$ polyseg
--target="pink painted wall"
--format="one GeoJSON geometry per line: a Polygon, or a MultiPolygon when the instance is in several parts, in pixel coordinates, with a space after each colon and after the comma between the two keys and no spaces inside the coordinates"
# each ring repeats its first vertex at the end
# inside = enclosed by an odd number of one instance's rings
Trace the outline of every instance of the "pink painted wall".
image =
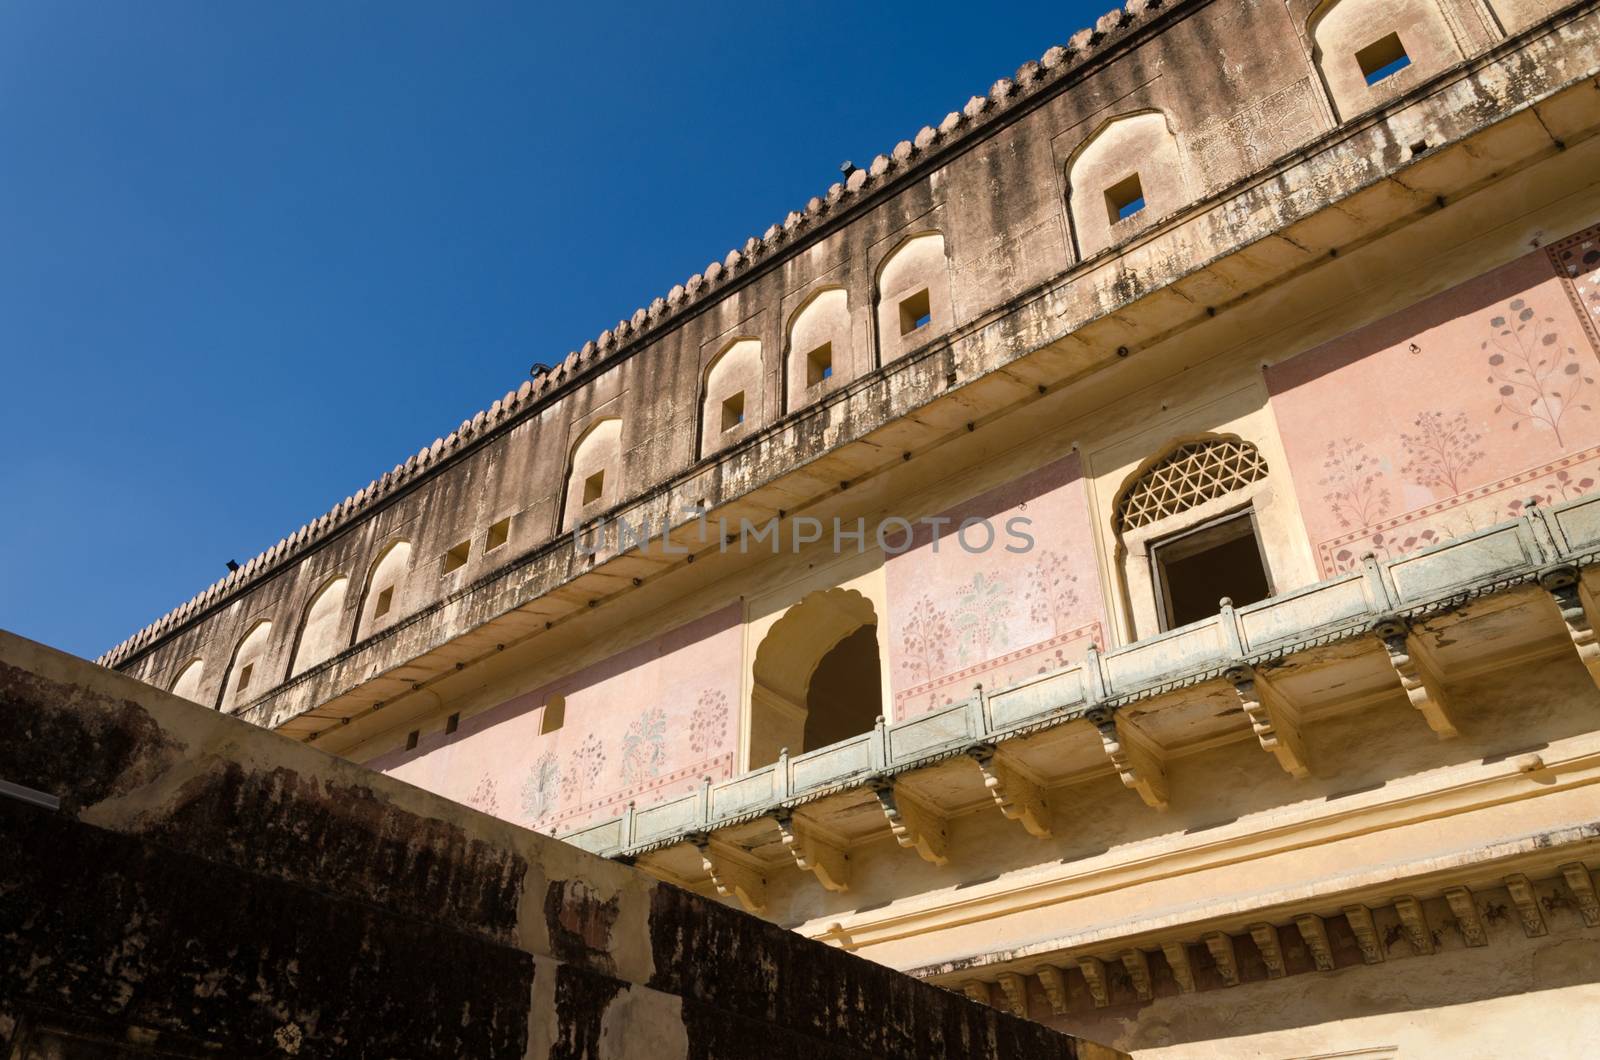
{"type": "Polygon", "coordinates": [[[488,813],[549,833],[564,832],[594,820],[618,815],[630,799],[644,806],[698,788],[702,776],[720,780],[731,776],[736,753],[741,650],[741,607],[736,604],[463,721],[455,734],[430,733],[414,751],[390,753],[367,765],[488,813]],[[566,696],[565,721],[562,729],[540,736],[543,705],[552,693],[566,696]]]}
{"type": "MultiPolygon", "coordinates": [[[[1079,461],[1075,453],[941,514],[952,520],[935,550],[931,530],[919,529],[911,549],[888,558],[886,565],[893,719],[899,720],[967,697],[977,682],[993,689],[1080,660],[1089,644],[1104,645],[1105,612],[1094,561],[1092,537],[1079,461]],[[964,551],[954,538],[955,527],[968,518],[986,518],[996,531],[995,546],[976,555],[964,551]],[[1032,550],[1019,554],[1007,553],[1007,522],[1014,517],[1031,519],[1032,550]]],[[[976,548],[984,537],[974,529],[968,538],[976,548]]],[[[900,540],[896,532],[885,537],[892,546],[900,540]]]]}
{"type": "Polygon", "coordinates": [[[1306,524],[1323,577],[1350,569],[1368,552],[1387,557],[1419,549],[1515,516],[1531,496],[1547,504],[1594,490],[1600,481],[1600,228],[1594,227],[1269,369],[1266,378],[1306,524]]]}

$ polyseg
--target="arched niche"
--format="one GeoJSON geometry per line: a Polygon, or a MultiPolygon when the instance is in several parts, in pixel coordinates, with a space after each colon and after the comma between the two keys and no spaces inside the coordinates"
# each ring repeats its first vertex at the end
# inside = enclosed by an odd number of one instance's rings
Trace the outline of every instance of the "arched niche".
{"type": "Polygon", "coordinates": [[[879,619],[870,600],[855,590],[831,589],[808,593],[774,624],[757,648],[753,670],[750,733],[750,769],[775,761],[784,747],[793,755],[871,730],[883,707],[876,628],[879,619]]]}
{"type": "Polygon", "coordinates": [[[1489,5],[1498,20],[1508,34],[1518,33],[1543,20],[1555,12],[1570,5],[1568,0],[1488,0],[1489,5]]]}
{"type": "Polygon", "coordinates": [[[354,641],[359,641],[388,626],[401,614],[402,594],[411,552],[411,544],[407,541],[399,540],[390,543],[373,564],[363,596],[354,641]]]}
{"type": "Polygon", "coordinates": [[[1080,258],[1091,257],[1187,204],[1188,197],[1177,140],[1164,113],[1151,110],[1116,116],[1105,122],[1075,150],[1066,167],[1074,234],[1080,258]]]}
{"type": "Polygon", "coordinates": [[[622,495],[621,470],[621,419],[614,417],[597,420],[587,427],[572,447],[564,499],[563,533],[610,508],[622,495]]]}
{"type": "Polygon", "coordinates": [[[306,608],[290,668],[290,677],[335,655],[345,641],[339,633],[349,582],[347,576],[339,575],[328,580],[318,591],[306,608]]]}
{"type": "Polygon", "coordinates": [[[742,337],[729,341],[708,364],[703,375],[700,436],[700,455],[704,456],[731,444],[746,435],[760,420],[762,367],[760,341],[754,338],[742,337]]]}
{"type": "Polygon", "coordinates": [[[1308,33],[1313,43],[1313,58],[1329,92],[1339,120],[1345,120],[1391,100],[1419,82],[1463,59],[1462,50],[1437,0],[1324,0],[1313,12],[1308,22],[1308,33]]]}
{"type": "Polygon", "coordinates": [[[196,657],[184,665],[170,686],[171,694],[196,702],[200,702],[200,687],[204,672],[204,661],[196,657]]]}
{"type": "Polygon", "coordinates": [[[265,664],[273,624],[265,619],[255,623],[240,640],[234,651],[221,694],[218,708],[229,713],[248,702],[276,683],[268,675],[265,664]]]}
{"type": "Polygon", "coordinates": [[[786,334],[786,405],[790,410],[802,407],[831,387],[858,374],[860,370],[855,361],[847,292],[841,287],[828,287],[814,293],[793,313],[786,334]]]}
{"type": "Polygon", "coordinates": [[[949,330],[953,322],[953,305],[944,237],[936,230],[911,236],[899,244],[884,260],[877,273],[876,292],[876,313],[880,362],[886,364],[949,330]]]}

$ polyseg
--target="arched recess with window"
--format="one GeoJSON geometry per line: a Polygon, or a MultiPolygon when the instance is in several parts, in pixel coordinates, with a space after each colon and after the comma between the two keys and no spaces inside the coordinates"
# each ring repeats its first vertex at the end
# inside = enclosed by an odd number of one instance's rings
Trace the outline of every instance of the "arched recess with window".
{"type": "Polygon", "coordinates": [[[363,593],[352,643],[358,642],[391,624],[401,613],[404,579],[408,569],[411,547],[407,540],[395,540],[388,545],[373,564],[363,593]]]}
{"type": "Polygon", "coordinates": [[[707,365],[702,377],[699,455],[703,457],[719,450],[745,436],[761,419],[761,393],[762,369],[760,340],[750,337],[739,337],[727,342],[707,365]]]}
{"type": "Polygon", "coordinates": [[[335,655],[344,642],[340,628],[349,582],[345,575],[336,575],[325,582],[306,607],[293,651],[289,673],[291,677],[335,655]]]}
{"type": "Polygon", "coordinates": [[[1089,258],[1186,205],[1189,199],[1180,149],[1166,114],[1154,109],[1114,116],[1099,126],[1068,158],[1066,175],[1074,238],[1079,258],[1089,258]]]}
{"type": "Polygon", "coordinates": [[[204,671],[204,661],[196,657],[184,665],[171,685],[169,691],[175,695],[196,702],[200,702],[200,686],[204,671]]]}
{"type": "Polygon", "coordinates": [[[793,313],[786,331],[785,362],[787,409],[792,410],[801,408],[842,381],[858,376],[865,367],[856,364],[847,293],[843,287],[826,287],[812,293],[793,313]]]}
{"type": "Polygon", "coordinates": [[[786,611],[762,640],[755,654],[750,719],[749,769],[775,761],[784,747],[793,755],[828,745],[871,730],[883,711],[880,658],[877,637],[878,616],[870,600],[853,589],[829,589],[810,593],[786,611]]]}
{"type": "Polygon", "coordinates": [[[953,304],[944,236],[937,231],[925,231],[908,237],[892,250],[878,268],[876,283],[876,316],[880,364],[887,364],[949,330],[953,322],[953,304]]]}
{"type": "Polygon", "coordinates": [[[1567,0],[1486,0],[1506,33],[1517,33],[1542,20],[1556,11],[1569,5],[1567,0]]]}
{"type": "Polygon", "coordinates": [[[588,425],[571,448],[564,492],[562,529],[564,533],[606,510],[622,496],[621,469],[621,420],[615,416],[598,420],[588,425]]]}
{"type": "Polygon", "coordinates": [[[1314,9],[1306,28],[1313,47],[1313,58],[1331,98],[1337,117],[1342,121],[1387,102],[1423,80],[1463,59],[1463,49],[1437,0],[1325,0],[1314,9]]]}
{"type": "Polygon", "coordinates": [[[218,704],[219,710],[233,712],[275,683],[267,677],[265,659],[271,638],[272,624],[269,620],[258,620],[238,642],[225,677],[218,704]]]}
{"type": "Polygon", "coordinates": [[[1262,503],[1270,498],[1269,467],[1256,445],[1235,435],[1204,435],[1173,443],[1138,468],[1118,491],[1113,517],[1118,556],[1136,640],[1217,614],[1223,597],[1242,607],[1273,595],[1275,590],[1270,540],[1281,536],[1279,507],[1262,503]]]}

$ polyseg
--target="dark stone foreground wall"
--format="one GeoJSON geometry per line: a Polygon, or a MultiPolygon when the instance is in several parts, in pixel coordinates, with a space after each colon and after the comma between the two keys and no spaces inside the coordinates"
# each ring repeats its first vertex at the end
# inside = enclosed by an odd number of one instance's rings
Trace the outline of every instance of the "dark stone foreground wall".
{"type": "Polygon", "coordinates": [[[0,1056],[35,1058],[154,1056],[477,1057],[822,1060],[854,1058],[1057,1058],[1111,1055],[463,807],[0,631],[0,782],[0,924],[0,1056]]]}

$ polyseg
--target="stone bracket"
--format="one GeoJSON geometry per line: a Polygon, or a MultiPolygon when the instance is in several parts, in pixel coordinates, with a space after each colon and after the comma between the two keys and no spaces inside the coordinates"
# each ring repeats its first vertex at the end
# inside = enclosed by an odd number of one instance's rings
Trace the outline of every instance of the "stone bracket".
{"type": "Polygon", "coordinates": [[[1203,936],[1202,940],[1211,956],[1224,986],[1229,987],[1237,986],[1240,982],[1239,967],[1233,939],[1225,933],[1215,932],[1203,936]]]}
{"type": "Polygon", "coordinates": [[[986,1006],[992,1006],[991,992],[989,984],[980,980],[967,980],[962,985],[962,991],[964,995],[973,1001],[986,1006]]]}
{"type": "Polygon", "coordinates": [[[1577,568],[1564,566],[1546,570],[1540,574],[1539,581],[1554,600],[1580,662],[1584,665],[1596,685],[1600,687],[1600,636],[1595,629],[1596,621],[1594,612],[1584,597],[1577,568]]]}
{"type": "Polygon", "coordinates": [[[1293,706],[1260,672],[1246,665],[1236,665],[1228,670],[1225,676],[1233,683],[1243,708],[1262,747],[1273,754],[1284,770],[1302,780],[1310,775],[1309,760],[1300,733],[1300,714],[1293,706]]]}
{"type": "Polygon", "coordinates": [[[1526,875],[1515,874],[1505,878],[1504,882],[1510,896],[1519,913],[1525,935],[1531,938],[1545,936],[1548,931],[1540,906],[1538,896],[1533,885],[1526,875]]]}
{"type": "Polygon", "coordinates": [[[1370,910],[1364,905],[1345,906],[1342,912],[1358,943],[1364,962],[1369,965],[1381,963],[1385,960],[1385,951],[1370,910]]]}
{"type": "Polygon", "coordinates": [[[1336,966],[1323,918],[1310,914],[1295,917],[1295,923],[1319,971],[1333,971],[1336,966]]]}
{"type": "Polygon", "coordinates": [[[1593,879],[1585,865],[1578,863],[1563,865],[1560,870],[1564,879],[1587,926],[1591,927],[1600,926],[1600,898],[1597,894],[1593,879]]]}
{"type": "Polygon", "coordinates": [[[1153,985],[1147,956],[1142,950],[1132,949],[1121,954],[1120,958],[1132,985],[1139,999],[1145,1001],[1153,1000],[1153,985]]]}
{"type": "Polygon", "coordinates": [[[694,840],[702,858],[702,865],[720,896],[736,898],[747,911],[758,914],[766,909],[766,880],[762,869],[751,859],[734,851],[726,845],[705,837],[694,840]]]}
{"type": "Polygon", "coordinates": [[[977,763],[984,777],[985,785],[1005,818],[1019,822],[1028,833],[1039,838],[1051,837],[1052,816],[1043,788],[1023,774],[991,745],[979,744],[967,750],[967,754],[977,763]]]}
{"type": "Polygon", "coordinates": [[[1412,706],[1421,713],[1432,731],[1442,740],[1460,735],[1452,717],[1452,707],[1446,694],[1437,661],[1424,641],[1413,633],[1406,622],[1397,618],[1386,618],[1374,624],[1373,632],[1384,646],[1387,656],[1412,706]]]}
{"type": "Polygon", "coordinates": [[[1182,994],[1195,993],[1196,987],[1187,947],[1184,943],[1175,941],[1162,943],[1163,953],[1182,994]]]}
{"type": "Polygon", "coordinates": [[[1006,1009],[1019,1018],[1027,1018],[1028,1011],[1026,981],[1021,974],[1013,972],[1004,972],[999,974],[998,981],[1007,1003],[1006,1009]]]}
{"type": "Polygon", "coordinates": [[[1394,899],[1394,905],[1403,929],[1414,952],[1419,955],[1428,955],[1434,952],[1434,942],[1420,902],[1415,897],[1406,896],[1394,899]]]}
{"type": "Polygon", "coordinates": [[[897,842],[901,847],[912,850],[929,863],[942,867],[949,862],[946,822],[945,818],[912,796],[900,786],[887,781],[874,784],[873,789],[897,842]]]}
{"type": "Polygon", "coordinates": [[[1266,922],[1248,926],[1248,931],[1262,957],[1267,969],[1268,979],[1282,978],[1287,972],[1285,959],[1276,927],[1266,922]]]}
{"type": "Polygon", "coordinates": [[[1062,1016],[1067,1010],[1067,989],[1064,975],[1059,968],[1049,965],[1042,965],[1036,969],[1035,974],[1046,994],[1053,1014],[1062,1016]]]}
{"type": "Polygon", "coordinates": [[[1077,962],[1090,992],[1094,1007],[1103,1009],[1109,1005],[1109,983],[1104,963],[1100,959],[1092,957],[1078,957],[1077,962]]]}
{"type": "Polygon", "coordinates": [[[790,852],[799,868],[812,872],[826,890],[834,892],[847,891],[849,883],[849,863],[844,844],[825,833],[812,822],[796,816],[784,814],[776,818],[785,848],[790,852]]]}
{"type": "Polygon", "coordinates": [[[1465,944],[1470,947],[1488,946],[1488,938],[1485,926],[1473,895],[1465,888],[1456,887],[1442,892],[1452,912],[1465,944]]]}
{"type": "Polygon", "coordinates": [[[1092,718],[1100,734],[1104,749],[1125,786],[1137,792],[1148,807],[1165,811],[1170,800],[1161,749],[1154,741],[1130,722],[1123,720],[1114,714],[1092,718]]]}

